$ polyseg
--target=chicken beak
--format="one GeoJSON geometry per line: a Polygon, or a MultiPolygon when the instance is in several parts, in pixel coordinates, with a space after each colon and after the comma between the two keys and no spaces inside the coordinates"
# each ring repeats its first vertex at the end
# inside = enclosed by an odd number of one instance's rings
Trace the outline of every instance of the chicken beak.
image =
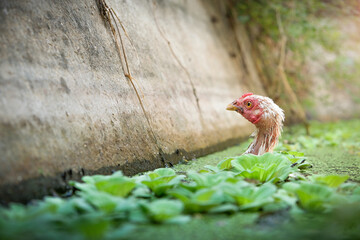
{"type": "Polygon", "coordinates": [[[226,110],[233,111],[235,111],[239,109],[231,103],[232,104],[229,104],[226,108],[226,110]]]}

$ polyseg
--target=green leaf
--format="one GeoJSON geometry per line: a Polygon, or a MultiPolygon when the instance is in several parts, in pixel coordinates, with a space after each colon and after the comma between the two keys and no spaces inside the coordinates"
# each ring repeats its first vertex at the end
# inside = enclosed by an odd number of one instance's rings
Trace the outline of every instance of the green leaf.
{"type": "Polygon", "coordinates": [[[295,182],[286,182],[288,183],[284,183],[282,186],[283,189],[290,193],[295,194],[296,190],[300,187],[300,184],[295,182]]]}
{"type": "Polygon", "coordinates": [[[147,186],[154,192],[156,196],[160,196],[164,195],[167,190],[172,188],[179,184],[185,177],[184,175],[177,175],[179,176],[174,175],[172,176],[161,176],[151,179],[151,177],[147,180],[143,180],[142,183],[147,186]]]}
{"type": "Polygon", "coordinates": [[[131,210],[126,212],[128,221],[136,223],[148,223],[149,221],[149,219],[147,215],[143,209],[145,207],[143,206],[147,204],[148,203],[138,202],[137,206],[142,206],[140,207],[132,208],[131,210]]]}
{"type": "Polygon", "coordinates": [[[357,183],[351,182],[347,182],[342,184],[341,184],[338,189],[338,192],[349,195],[352,195],[356,193],[360,194],[360,185],[357,183]]]}
{"type": "Polygon", "coordinates": [[[290,151],[286,152],[286,153],[295,157],[304,157],[304,153],[302,152],[293,151],[290,151]]]}
{"type": "Polygon", "coordinates": [[[189,171],[188,176],[191,179],[195,182],[195,185],[192,185],[197,189],[206,188],[210,188],[222,182],[224,182],[228,180],[234,180],[236,174],[232,172],[227,171],[223,171],[216,173],[197,173],[194,171],[189,171]]]}
{"type": "Polygon", "coordinates": [[[295,163],[299,161],[299,160],[303,160],[307,158],[305,156],[304,158],[304,153],[295,151],[282,151],[279,153],[285,156],[293,163],[295,163]]]}
{"type": "MultiPolygon", "coordinates": [[[[215,173],[220,171],[220,169],[216,166],[209,165],[205,165],[204,167],[206,172],[211,172],[215,173]]],[[[205,170],[200,170],[200,172],[203,171],[205,170]]]]}
{"type": "Polygon", "coordinates": [[[293,163],[292,166],[301,170],[309,168],[313,167],[312,166],[312,165],[306,162],[307,157],[304,157],[304,153],[300,152],[292,151],[281,151],[280,153],[285,156],[293,163]]]}
{"type": "MultiPolygon", "coordinates": [[[[176,175],[176,173],[173,169],[169,168],[158,168],[160,169],[156,169],[153,173],[148,174],[150,175],[148,176],[153,175],[153,177],[157,177],[172,176],[176,175]]],[[[155,179],[153,178],[151,177],[151,179],[155,179]]]]}
{"type": "Polygon", "coordinates": [[[234,161],[234,158],[227,158],[221,161],[217,164],[217,168],[219,168],[221,170],[230,170],[232,168],[232,164],[231,163],[233,159],[234,161]]]}
{"type": "Polygon", "coordinates": [[[272,184],[268,183],[263,185],[260,187],[256,187],[252,185],[249,185],[245,187],[237,184],[228,184],[222,188],[224,192],[233,198],[239,206],[240,210],[252,209],[254,210],[258,209],[266,204],[270,203],[274,201],[273,196],[276,191],[276,187],[272,184]]]}
{"type": "Polygon", "coordinates": [[[118,179],[105,180],[99,181],[95,183],[96,188],[100,191],[106,192],[112,195],[123,197],[127,196],[134,188],[137,184],[131,181],[127,181],[124,179],[120,179],[116,178],[118,179]]]}
{"type": "Polygon", "coordinates": [[[249,154],[243,155],[232,160],[231,163],[234,168],[240,172],[240,176],[251,179],[255,179],[264,182],[276,182],[285,180],[289,175],[291,173],[297,171],[291,167],[291,161],[286,157],[281,154],[273,153],[266,153],[260,156],[249,154]]]}
{"type": "Polygon", "coordinates": [[[311,212],[321,212],[328,211],[331,207],[332,200],[334,200],[334,193],[333,189],[323,185],[312,183],[303,182],[300,185],[295,191],[296,194],[299,200],[300,206],[306,210],[310,211],[311,212]]]}
{"type": "Polygon", "coordinates": [[[178,200],[159,199],[161,200],[156,200],[146,205],[145,205],[148,211],[150,218],[156,222],[162,222],[167,221],[175,217],[179,216],[182,212],[184,208],[184,206],[182,202],[178,200]]]}
{"type": "Polygon", "coordinates": [[[136,207],[138,205],[134,202],[130,200],[132,199],[126,199],[108,194],[108,193],[97,191],[88,191],[84,192],[79,192],[78,195],[94,206],[99,210],[106,213],[119,212],[124,212],[129,211],[136,207]]]}
{"type": "Polygon", "coordinates": [[[274,201],[264,205],[262,209],[266,212],[274,212],[279,211],[285,209],[296,207],[297,198],[295,194],[289,192],[283,189],[278,189],[276,193],[273,195],[274,201]]]}
{"type": "Polygon", "coordinates": [[[152,196],[151,193],[150,189],[145,185],[141,185],[143,184],[139,185],[138,185],[132,193],[131,195],[135,197],[142,198],[150,198],[152,196]]]}
{"type": "Polygon", "coordinates": [[[12,219],[20,220],[26,218],[26,217],[28,214],[27,208],[23,205],[18,203],[11,203],[9,206],[9,208],[0,208],[0,214],[1,218],[3,216],[7,218],[12,219]]]}
{"type": "Polygon", "coordinates": [[[295,206],[297,201],[296,195],[292,193],[287,191],[284,189],[279,189],[274,195],[275,202],[280,202],[284,203],[289,206],[295,206]]]}
{"type": "Polygon", "coordinates": [[[125,197],[134,189],[136,185],[135,180],[131,179],[127,177],[123,176],[121,172],[117,172],[112,175],[108,176],[99,175],[89,176],[82,177],[82,180],[86,183],[78,183],[76,182],[72,184],[77,188],[83,191],[95,191],[95,190],[108,193],[109,194],[120,197],[125,197]]]}
{"type": "Polygon", "coordinates": [[[335,188],[339,186],[344,183],[344,182],[348,180],[349,176],[347,175],[330,175],[326,176],[312,176],[309,178],[315,182],[319,183],[324,184],[330,187],[335,187],[335,188]]]}
{"type": "Polygon", "coordinates": [[[210,210],[212,208],[219,205],[223,202],[224,202],[225,198],[221,191],[214,189],[202,189],[194,193],[186,189],[182,188],[178,188],[173,190],[169,192],[170,195],[178,199],[184,203],[186,211],[189,212],[193,213],[198,212],[206,212],[210,210]]]}

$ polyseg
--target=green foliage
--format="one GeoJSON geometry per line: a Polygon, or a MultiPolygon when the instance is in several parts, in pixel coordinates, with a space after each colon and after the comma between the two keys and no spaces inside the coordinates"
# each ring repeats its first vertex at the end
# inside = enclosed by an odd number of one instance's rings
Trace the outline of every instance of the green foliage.
{"type": "Polygon", "coordinates": [[[303,155],[305,154],[301,152],[291,151],[282,151],[281,154],[282,154],[288,158],[292,163],[292,166],[296,166],[298,169],[302,170],[313,167],[312,166],[312,165],[307,162],[306,161],[307,158],[303,155]]]}
{"type": "Polygon", "coordinates": [[[357,133],[360,132],[360,126],[359,121],[355,120],[356,121],[346,121],[339,123],[329,123],[325,124],[318,122],[310,122],[310,136],[306,135],[305,130],[302,126],[297,125],[286,131],[283,135],[283,141],[280,142],[276,149],[277,150],[285,152],[293,156],[292,151],[299,150],[306,150],[318,148],[323,147],[330,147],[339,146],[345,149],[360,151],[360,145],[358,144],[360,141],[360,135],[357,133]]]}
{"type": "Polygon", "coordinates": [[[189,220],[188,216],[181,216],[179,215],[183,212],[184,206],[181,201],[172,200],[164,199],[160,199],[152,202],[148,204],[144,204],[144,206],[148,212],[150,218],[156,222],[160,222],[177,223],[187,222],[189,220]]]}
{"type": "Polygon", "coordinates": [[[8,209],[0,209],[0,238],[3,239],[89,239],[101,239],[105,237],[115,236],[119,238],[129,233],[133,229],[133,225],[117,223],[115,219],[100,211],[98,211],[85,200],[81,198],[75,197],[68,200],[64,200],[59,198],[48,197],[38,203],[27,207],[23,205],[15,204],[11,204],[8,209]]]}
{"type": "MultiPolygon", "coordinates": [[[[142,224],[185,223],[194,220],[193,216],[201,214],[229,214],[255,212],[257,217],[264,213],[269,213],[289,211],[294,219],[304,218],[309,214],[331,214],[340,208],[355,204],[360,204],[360,185],[352,183],[345,183],[349,176],[314,176],[306,177],[300,174],[300,170],[307,166],[306,159],[303,153],[294,151],[286,151],[279,153],[269,153],[259,156],[249,154],[224,159],[215,166],[208,166],[200,171],[189,171],[184,175],[179,175],[171,168],[162,168],[139,176],[131,177],[123,176],[121,172],[117,172],[110,176],[103,176],[99,175],[82,177],[83,183],[73,182],[72,184],[77,190],[75,195],[67,199],[48,197],[27,206],[12,203],[8,208],[0,208],[0,239],[15,239],[25,235],[29,239],[115,239],[128,238],[130,234],[142,224]],[[46,233],[40,229],[47,229],[46,233]]],[[[326,137],[331,141],[332,137],[326,137]]]]}
{"type": "Polygon", "coordinates": [[[231,181],[235,181],[235,182],[241,179],[236,177],[237,174],[233,172],[227,171],[219,171],[215,168],[217,172],[212,173],[208,172],[197,173],[194,171],[189,171],[188,176],[189,179],[193,180],[193,182],[187,184],[183,184],[183,187],[190,189],[198,189],[196,190],[203,188],[210,188],[222,182],[231,181]]]}
{"type": "Polygon", "coordinates": [[[349,176],[345,175],[342,176],[338,175],[329,175],[327,176],[311,176],[310,179],[311,179],[315,182],[320,183],[326,185],[330,187],[338,187],[346,181],[348,180],[349,176]]]}
{"type": "Polygon", "coordinates": [[[314,212],[322,212],[326,210],[331,206],[331,202],[334,196],[334,194],[333,190],[325,186],[317,184],[305,183],[301,183],[299,187],[296,188],[295,192],[299,200],[299,202],[300,206],[306,210],[314,212]]]}
{"type": "Polygon", "coordinates": [[[126,197],[133,189],[136,185],[133,179],[123,176],[121,172],[117,172],[110,176],[97,175],[91,176],[86,176],[82,179],[84,183],[78,183],[74,182],[73,185],[77,188],[85,192],[98,191],[110,194],[111,195],[121,197],[126,197]]]}
{"type": "Polygon", "coordinates": [[[221,161],[217,164],[217,168],[220,170],[228,170],[232,168],[232,164],[231,163],[233,159],[234,161],[234,158],[227,158],[221,161]]]}
{"type": "Polygon", "coordinates": [[[228,184],[223,187],[223,191],[234,199],[240,210],[251,210],[255,211],[258,210],[265,205],[274,201],[273,195],[274,195],[277,189],[274,185],[268,183],[258,187],[251,185],[246,186],[242,186],[242,184],[228,184]]]}
{"type": "Polygon", "coordinates": [[[141,183],[142,183],[149,187],[155,194],[155,195],[159,196],[163,195],[166,191],[167,190],[173,187],[179,183],[185,176],[183,175],[176,175],[175,171],[171,169],[167,168],[159,168],[161,169],[157,169],[153,172],[148,174],[141,177],[140,178],[142,179],[141,183]]]}
{"type": "Polygon", "coordinates": [[[279,24],[283,24],[284,34],[286,35],[290,49],[300,55],[304,55],[313,42],[319,42],[328,49],[333,50],[337,49],[340,36],[321,13],[328,10],[332,3],[316,0],[302,1],[290,0],[292,1],[272,0],[261,0],[255,1],[251,0],[237,1],[238,19],[254,27],[261,28],[261,33],[260,38],[263,42],[267,38],[271,38],[274,42],[278,42],[282,36],[279,28],[279,24]]]}
{"type": "Polygon", "coordinates": [[[285,154],[272,153],[267,153],[260,156],[250,154],[239,156],[240,157],[227,158],[218,163],[217,168],[219,169],[216,171],[225,170],[229,170],[236,173],[238,177],[257,180],[261,182],[273,182],[284,181],[288,177],[290,173],[293,173],[297,171],[296,168],[291,168],[291,161],[289,160],[294,158],[289,156],[284,156],[285,154]]]}
{"type": "Polygon", "coordinates": [[[281,154],[276,154],[266,153],[261,156],[258,156],[249,154],[238,157],[231,161],[231,164],[235,170],[239,172],[239,175],[245,178],[257,180],[261,182],[273,182],[284,181],[288,177],[290,173],[295,172],[295,169],[291,167],[291,162],[286,157],[281,154]]]}
{"type": "Polygon", "coordinates": [[[193,213],[199,213],[206,212],[219,205],[224,202],[224,196],[221,191],[214,189],[201,189],[195,192],[191,192],[191,191],[184,188],[178,188],[169,192],[170,195],[178,199],[183,202],[185,206],[186,212],[193,213]]]}

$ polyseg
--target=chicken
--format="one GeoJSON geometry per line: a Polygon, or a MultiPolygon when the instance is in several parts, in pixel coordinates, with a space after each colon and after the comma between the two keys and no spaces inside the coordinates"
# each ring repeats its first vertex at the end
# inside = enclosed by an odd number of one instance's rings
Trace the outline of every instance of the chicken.
{"type": "Polygon", "coordinates": [[[244,154],[248,154],[261,155],[267,152],[272,152],[277,143],[282,131],[283,122],[285,118],[283,110],[277,105],[270,98],[257,95],[255,95],[252,93],[246,93],[238,99],[229,104],[226,109],[231,111],[235,111],[239,113],[246,119],[255,125],[257,130],[252,134],[255,138],[248,148],[244,154]]]}

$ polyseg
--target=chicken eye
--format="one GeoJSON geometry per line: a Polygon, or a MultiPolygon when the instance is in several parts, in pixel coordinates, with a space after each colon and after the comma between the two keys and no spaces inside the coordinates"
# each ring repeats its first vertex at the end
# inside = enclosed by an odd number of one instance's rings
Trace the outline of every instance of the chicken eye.
{"type": "Polygon", "coordinates": [[[247,108],[249,108],[253,105],[252,104],[250,101],[246,103],[247,108]]]}

